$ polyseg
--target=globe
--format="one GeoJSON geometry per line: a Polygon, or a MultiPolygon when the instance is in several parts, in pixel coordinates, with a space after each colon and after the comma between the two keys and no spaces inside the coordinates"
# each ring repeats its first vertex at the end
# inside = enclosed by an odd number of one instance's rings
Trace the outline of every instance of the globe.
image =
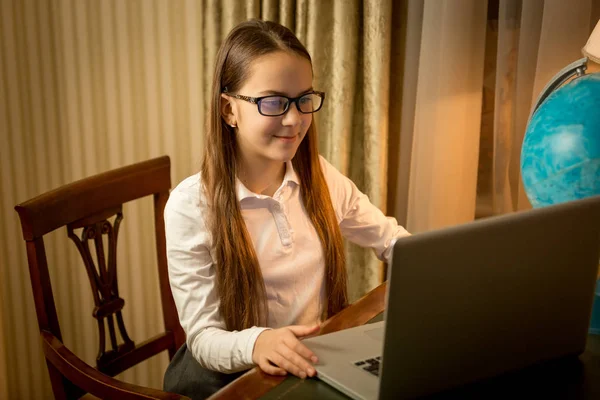
{"type": "Polygon", "coordinates": [[[551,93],[533,114],[527,127],[521,151],[521,173],[526,194],[533,207],[540,207],[600,194],[600,73],[581,75],[551,93]]]}
{"type": "MultiPolygon", "coordinates": [[[[540,207],[600,194],[600,73],[581,76],[552,92],[533,114],[527,127],[521,151],[521,173],[526,194],[533,207],[540,207]]],[[[594,300],[589,328],[589,334],[600,334],[600,278],[596,284],[594,300]]]]}

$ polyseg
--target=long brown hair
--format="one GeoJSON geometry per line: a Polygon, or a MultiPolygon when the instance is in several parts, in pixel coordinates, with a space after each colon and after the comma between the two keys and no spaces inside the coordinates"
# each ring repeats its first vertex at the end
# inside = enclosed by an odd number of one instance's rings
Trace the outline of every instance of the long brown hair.
{"type": "MultiPolygon", "coordinates": [[[[213,82],[209,121],[205,143],[204,156],[201,171],[205,195],[210,205],[207,221],[213,240],[217,285],[220,301],[220,311],[228,330],[239,330],[266,323],[267,309],[264,281],[253,245],[242,216],[236,195],[237,147],[235,131],[225,123],[220,112],[221,93],[225,90],[235,92],[249,76],[251,62],[258,57],[277,51],[291,51],[313,62],[307,50],[290,30],[274,22],[251,20],[237,25],[229,34],[218,51],[213,82]]],[[[304,207],[319,237],[323,249],[325,265],[326,305],[323,311],[323,317],[331,316],[347,305],[347,280],[342,238],[332,204],[329,190],[320,165],[315,127],[312,123],[292,162],[300,181],[300,192],[304,207]]]]}

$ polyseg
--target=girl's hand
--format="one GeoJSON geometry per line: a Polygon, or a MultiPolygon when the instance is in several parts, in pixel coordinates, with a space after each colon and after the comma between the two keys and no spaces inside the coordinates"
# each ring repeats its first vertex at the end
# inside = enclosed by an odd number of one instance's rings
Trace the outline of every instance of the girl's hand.
{"type": "Polygon", "coordinates": [[[252,358],[254,363],[258,365],[265,373],[273,375],[285,375],[289,372],[302,379],[313,376],[317,373],[311,364],[318,362],[316,355],[303,344],[299,339],[317,333],[320,327],[319,325],[309,326],[299,325],[270,330],[265,330],[258,336],[254,346],[252,358]]]}

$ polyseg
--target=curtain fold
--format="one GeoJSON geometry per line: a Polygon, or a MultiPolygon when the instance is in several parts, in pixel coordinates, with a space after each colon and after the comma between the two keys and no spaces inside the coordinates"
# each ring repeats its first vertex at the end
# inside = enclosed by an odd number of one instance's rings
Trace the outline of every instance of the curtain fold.
{"type": "Polygon", "coordinates": [[[408,199],[407,229],[415,233],[473,220],[475,211],[476,186],[483,75],[483,61],[487,3],[473,0],[451,1],[426,1],[424,5],[415,112],[408,199]]]}
{"type": "MultiPolygon", "coordinates": [[[[359,144],[353,146],[351,152],[351,166],[349,175],[369,197],[372,202],[386,214],[387,198],[387,186],[385,177],[387,173],[389,97],[390,76],[391,28],[392,0],[364,1],[362,32],[362,53],[359,57],[362,61],[361,70],[363,79],[357,89],[362,95],[362,109],[356,110],[356,114],[363,116],[363,130],[352,130],[352,136],[358,139],[359,144]]],[[[354,247],[349,257],[350,273],[350,280],[353,284],[350,291],[351,299],[355,299],[377,286],[382,280],[382,264],[374,257],[372,252],[354,247]]]]}
{"type": "Polygon", "coordinates": [[[521,2],[517,0],[501,0],[499,5],[498,32],[497,41],[494,114],[493,128],[494,132],[492,189],[494,194],[492,198],[492,206],[494,213],[505,213],[514,210],[513,197],[509,177],[509,170],[512,155],[515,118],[515,101],[517,90],[517,76],[519,31],[521,8],[521,2]]]}
{"type": "Polygon", "coordinates": [[[509,174],[510,178],[511,198],[513,210],[526,209],[529,205],[520,176],[520,151],[528,119],[531,111],[533,87],[535,81],[538,52],[543,14],[544,0],[535,0],[522,3],[517,66],[517,83],[515,103],[515,122],[513,134],[515,136],[513,141],[511,161],[509,174]]]}
{"type": "Polygon", "coordinates": [[[408,196],[410,177],[415,114],[423,20],[424,0],[401,0],[393,3],[392,41],[391,60],[389,131],[389,141],[388,186],[390,195],[388,195],[388,210],[390,214],[395,216],[401,225],[407,226],[408,204],[408,196]]]}

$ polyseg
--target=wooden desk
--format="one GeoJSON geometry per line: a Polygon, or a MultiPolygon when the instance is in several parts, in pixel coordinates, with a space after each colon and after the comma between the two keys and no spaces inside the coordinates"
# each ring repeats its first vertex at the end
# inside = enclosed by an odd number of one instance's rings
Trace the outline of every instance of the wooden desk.
{"type": "MultiPolygon", "coordinates": [[[[600,399],[600,336],[589,335],[586,351],[578,357],[571,357],[567,359],[557,360],[465,386],[461,388],[428,397],[428,399],[504,399],[511,398],[590,399],[600,399]]],[[[345,395],[316,378],[302,380],[292,376],[276,377],[264,373],[258,368],[254,368],[212,396],[209,400],[240,399],[300,399],[311,398],[344,400],[349,399],[345,395]]],[[[328,333],[364,324],[374,319],[380,319],[384,307],[386,284],[384,283],[369,293],[364,297],[323,324],[321,334],[328,333]]]]}

